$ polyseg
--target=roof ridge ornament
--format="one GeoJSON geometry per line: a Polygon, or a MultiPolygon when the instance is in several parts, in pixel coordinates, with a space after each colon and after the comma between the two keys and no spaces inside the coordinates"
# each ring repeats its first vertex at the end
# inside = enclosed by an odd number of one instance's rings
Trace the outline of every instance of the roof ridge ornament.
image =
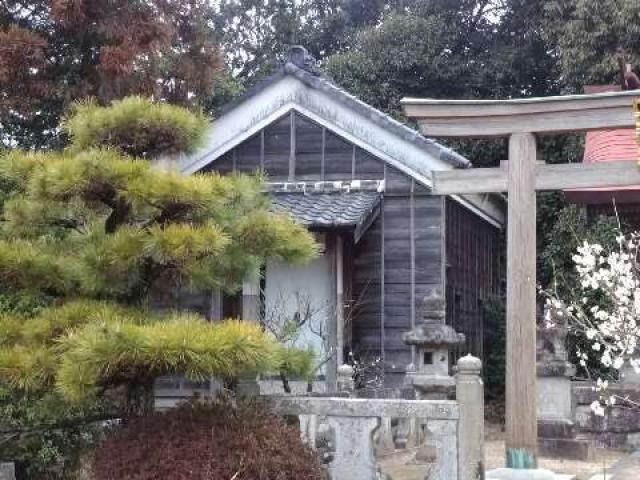
{"type": "Polygon", "coordinates": [[[304,46],[298,45],[291,45],[285,55],[285,64],[290,63],[306,71],[315,75],[322,75],[317,60],[304,46]]]}

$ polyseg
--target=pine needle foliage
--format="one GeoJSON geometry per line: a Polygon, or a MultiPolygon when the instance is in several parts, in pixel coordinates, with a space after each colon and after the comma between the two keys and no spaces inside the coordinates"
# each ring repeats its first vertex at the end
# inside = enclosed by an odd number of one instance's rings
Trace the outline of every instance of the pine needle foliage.
{"type": "Polygon", "coordinates": [[[199,144],[207,125],[206,117],[201,113],[194,113],[184,108],[164,103],[156,103],[146,98],[134,96],[115,101],[108,107],[104,107],[92,100],[75,103],[70,114],[63,122],[62,127],[70,135],[72,142],[71,147],[75,152],[97,147],[111,147],[120,149],[123,153],[136,157],[152,158],[160,154],[174,154],[182,152],[190,152],[199,144]]]}
{"type": "Polygon", "coordinates": [[[287,351],[257,325],[234,320],[213,324],[193,313],[150,310],[154,292],[188,288],[199,292],[214,289],[235,290],[270,257],[300,263],[316,255],[316,244],[305,228],[288,217],[273,213],[260,176],[201,174],[188,176],[154,167],[148,158],[192,150],[202,136],[205,118],[180,108],[133,97],[102,108],[91,102],[78,104],[64,122],[74,144],[65,152],[37,154],[15,150],[0,154],[0,298],[34,298],[38,309],[0,311],[0,382],[25,395],[55,394],[75,404],[102,404],[128,412],[149,411],[153,382],[159,375],[183,374],[197,382],[212,376],[232,378],[247,374],[287,371],[304,375],[310,370],[310,352],[287,351]]]}

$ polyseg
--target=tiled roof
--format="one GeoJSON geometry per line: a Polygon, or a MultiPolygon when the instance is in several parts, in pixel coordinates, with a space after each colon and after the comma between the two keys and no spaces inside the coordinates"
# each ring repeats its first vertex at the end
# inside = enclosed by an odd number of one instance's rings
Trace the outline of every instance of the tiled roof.
{"type": "Polygon", "coordinates": [[[638,145],[635,136],[635,129],[619,129],[617,130],[606,130],[588,132],[586,137],[584,157],[584,163],[591,163],[624,160],[638,160],[638,145]]]}
{"type": "Polygon", "coordinates": [[[355,192],[311,193],[276,193],[272,195],[276,211],[291,214],[306,226],[318,228],[352,228],[359,229],[368,224],[377,213],[381,194],[371,191],[357,191],[355,192]]]}
{"type": "MultiPolygon", "coordinates": [[[[625,160],[638,160],[639,155],[638,146],[634,129],[617,129],[613,130],[598,130],[588,132],[586,136],[583,163],[592,163],[625,160]]],[[[600,93],[620,90],[620,86],[616,85],[593,85],[585,87],[585,93],[600,93]]]]}
{"type": "MultiPolygon", "coordinates": [[[[426,138],[420,133],[360,100],[340,87],[318,69],[315,60],[311,57],[308,63],[302,64],[289,54],[284,62],[270,75],[262,79],[240,96],[223,107],[220,114],[224,114],[268,87],[273,83],[288,75],[294,76],[311,88],[320,90],[335,98],[391,132],[421,148],[430,154],[448,163],[453,166],[466,168],[471,167],[471,162],[460,154],[430,138],[426,138]]],[[[295,46],[291,48],[298,51],[303,50],[307,56],[306,50],[299,46],[295,46]]]]}
{"type": "MultiPolygon", "coordinates": [[[[596,163],[614,161],[639,160],[639,149],[634,129],[615,129],[613,130],[597,130],[587,132],[586,136],[583,163],[596,163]]],[[[573,189],[566,192],[570,201],[578,203],[610,203],[615,199],[618,203],[635,202],[640,201],[640,186],[628,186],[626,187],[607,187],[584,189],[573,189]]],[[[619,91],[620,87],[616,85],[597,85],[593,86],[585,86],[585,93],[598,93],[614,91],[619,91]]]]}

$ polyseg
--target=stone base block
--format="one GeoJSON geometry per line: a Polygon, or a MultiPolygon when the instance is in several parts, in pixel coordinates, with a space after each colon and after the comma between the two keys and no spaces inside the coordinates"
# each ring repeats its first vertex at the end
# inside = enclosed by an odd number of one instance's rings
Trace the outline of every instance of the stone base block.
{"type": "Polygon", "coordinates": [[[486,480],[571,480],[575,479],[575,476],[569,475],[556,474],[548,470],[540,469],[519,469],[501,468],[486,472],[486,480]]]}
{"type": "Polygon", "coordinates": [[[538,450],[540,456],[573,460],[588,461],[592,459],[594,455],[594,445],[592,441],[585,439],[551,438],[538,438],[538,450]]]}
{"type": "Polygon", "coordinates": [[[569,420],[561,419],[556,420],[556,419],[549,420],[545,419],[538,419],[538,436],[542,438],[559,438],[570,439],[575,437],[575,428],[573,422],[569,420]]]}

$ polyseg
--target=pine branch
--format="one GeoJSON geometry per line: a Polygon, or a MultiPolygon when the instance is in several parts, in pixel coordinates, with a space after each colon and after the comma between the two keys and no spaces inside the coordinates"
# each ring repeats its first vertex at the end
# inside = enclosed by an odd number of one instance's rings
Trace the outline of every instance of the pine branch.
{"type": "MultiPolygon", "coordinates": [[[[33,434],[51,430],[63,430],[80,427],[99,422],[112,421],[117,421],[123,418],[122,414],[110,413],[106,414],[102,414],[85,417],[79,419],[67,420],[51,423],[44,423],[26,427],[0,428],[0,435],[8,435],[12,438],[16,436],[33,434]]],[[[0,444],[7,440],[5,439],[0,444]]]]}
{"type": "Polygon", "coordinates": [[[86,233],[82,227],[84,227],[86,222],[78,220],[65,218],[60,218],[58,219],[54,219],[50,221],[50,225],[52,226],[64,228],[74,230],[82,234],[86,233]]]}

